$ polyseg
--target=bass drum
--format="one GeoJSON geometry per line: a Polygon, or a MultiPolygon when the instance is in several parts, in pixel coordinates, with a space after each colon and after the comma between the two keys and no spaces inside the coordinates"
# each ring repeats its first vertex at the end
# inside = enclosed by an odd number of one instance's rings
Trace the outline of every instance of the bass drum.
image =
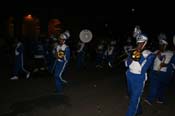
{"type": "Polygon", "coordinates": [[[93,36],[91,31],[87,29],[83,29],[80,33],[79,36],[80,40],[84,43],[87,43],[91,41],[93,36]]]}

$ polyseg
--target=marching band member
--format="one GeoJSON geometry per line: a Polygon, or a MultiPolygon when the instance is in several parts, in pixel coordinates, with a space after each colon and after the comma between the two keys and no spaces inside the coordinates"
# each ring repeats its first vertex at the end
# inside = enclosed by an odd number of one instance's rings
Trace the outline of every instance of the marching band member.
{"type": "Polygon", "coordinates": [[[101,40],[97,46],[96,51],[96,68],[102,68],[103,59],[104,55],[105,46],[105,42],[103,39],[102,42],[101,40]]]}
{"type": "Polygon", "coordinates": [[[45,59],[45,55],[46,53],[44,47],[43,41],[41,37],[39,37],[35,42],[34,40],[33,51],[32,49],[33,53],[34,67],[33,73],[34,72],[38,72],[39,70],[42,71],[46,69],[45,63],[46,65],[45,59]]]}
{"type": "Polygon", "coordinates": [[[80,39],[78,43],[77,54],[77,62],[76,67],[79,71],[81,68],[85,68],[85,56],[87,56],[87,48],[88,44],[86,43],[89,43],[92,39],[93,36],[91,31],[88,29],[84,29],[80,31],[79,36],[80,39]]]}
{"type": "Polygon", "coordinates": [[[114,40],[110,41],[110,42],[107,47],[104,53],[105,58],[107,61],[109,67],[112,68],[113,68],[113,64],[115,55],[115,48],[116,42],[117,41],[114,40]]]}
{"type": "Polygon", "coordinates": [[[145,82],[147,79],[147,71],[152,63],[154,57],[150,51],[145,49],[145,47],[147,43],[148,39],[145,35],[141,34],[138,34],[136,38],[137,45],[138,45],[136,49],[130,52],[126,61],[125,62],[125,66],[129,68],[127,69],[126,73],[128,88],[128,92],[130,99],[130,100],[127,113],[126,112],[126,116],[134,116],[142,113],[142,109],[140,101],[141,99],[142,93],[144,88],[145,82]]]}
{"type": "Polygon", "coordinates": [[[84,64],[85,60],[84,62],[85,53],[85,49],[84,51],[85,45],[85,43],[80,41],[78,43],[77,56],[77,69],[79,70],[80,69],[83,64],[84,66],[84,64]]]}
{"type": "Polygon", "coordinates": [[[124,49],[125,54],[129,55],[130,51],[134,48],[133,47],[131,43],[131,38],[129,36],[127,39],[127,43],[124,47],[123,49],[124,49]]]}
{"type": "Polygon", "coordinates": [[[175,35],[173,35],[173,47],[172,45],[173,48],[172,49],[174,54],[172,58],[171,65],[172,63],[171,71],[172,69],[172,82],[174,85],[175,81],[175,35]]]}
{"type": "Polygon", "coordinates": [[[30,72],[25,69],[24,66],[24,46],[22,42],[18,39],[17,38],[15,45],[16,43],[15,52],[15,60],[14,71],[13,69],[14,73],[13,71],[13,77],[10,78],[10,80],[18,80],[20,75],[20,73],[25,73],[26,74],[26,78],[27,80],[30,76],[30,72]]]}
{"type": "MultiPolygon", "coordinates": [[[[128,37],[127,39],[127,43],[128,44],[124,45],[123,50],[124,48],[124,55],[123,53],[120,57],[122,57],[123,54],[124,57],[124,59],[122,59],[122,62],[125,62],[126,61],[128,56],[132,50],[133,48],[132,44],[131,43],[131,37],[128,37]]],[[[126,88],[127,89],[128,88],[127,85],[127,81],[125,78],[126,88]]],[[[128,98],[129,97],[128,92],[128,90],[126,90],[127,95],[126,97],[128,98]]]]}
{"type": "Polygon", "coordinates": [[[127,60],[128,55],[129,55],[133,48],[133,46],[131,42],[132,42],[131,39],[131,37],[128,37],[127,40],[126,46],[125,44],[123,48],[124,52],[120,57],[122,58],[122,62],[126,60],[127,60]]]}
{"type": "Polygon", "coordinates": [[[169,50],[166,50],[168,43],[166,40],[166,36],[164,35],[160,35],[159,38],[159,50],[155,51],[156,58],[155,59],[152,67],[150,73],[150,85],[149,94],[145,101],[147,104],[152,105],[153,101],[156,100],[156,103],[163,104],[165,101],[165,92],[166,88],[170,82],[171,78],[172,70],[169,70],[172,68],[172,64],[174,64],[175,63],[172,58],[173,58],[173,52],[169,50]]]}
{"type": "Polygon", "coordinates": [[[70,56],[70,49],[68,45],[66,45],[65,41],[66,43],[66,41],[69,37],[69,35],[65,33],[64,33],[60,34],[60,35],[58,39],[59,43],[56,48],[55,50],[56,62],[54,71],[54,75],[56,84],[56,92],[58,93],[62,93],[63,85],[65,83],[67,83],[67,81],[62,78],[62,75],[66,67],[68,62],[69,62],[70,56]]]}

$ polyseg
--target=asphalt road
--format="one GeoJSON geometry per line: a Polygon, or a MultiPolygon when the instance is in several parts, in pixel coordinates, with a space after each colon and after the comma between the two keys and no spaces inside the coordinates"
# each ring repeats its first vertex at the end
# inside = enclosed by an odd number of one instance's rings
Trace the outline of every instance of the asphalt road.
{"type": "MultiPolygon", "coordinates": [[[[124,116],[127,110],[129,99],[126,95],[126,89],[124,71],[122,67],[118,67],[118,69],[111,70],[106,68],[104,69],[98,70],[94,68],[93,63],[80,71],[76,70],[74,65],[70,65],[67,69],[63,77],[70,82],[64,87],[64,95],[59,95],[54,93],[55,86],[53,76],[47,72],[43,72],[32,74],[30,79],[20,78],[19,80],[13,81],[9,80],[10,76],[10,70],[9,66],[3,65],[0,81],[0,116],[124,116]]],[[[143,116],[173,116],[175,109],[175,88],[172,82],[167,93],[167,100],[166,104],[162,105],[154,103],[151,107],[142,101],[143,109],[143,116]]],[[[149,82],[147,82],[145,88],[142,99],[144,99],[147,94],[147,91],[149,82]]]]}

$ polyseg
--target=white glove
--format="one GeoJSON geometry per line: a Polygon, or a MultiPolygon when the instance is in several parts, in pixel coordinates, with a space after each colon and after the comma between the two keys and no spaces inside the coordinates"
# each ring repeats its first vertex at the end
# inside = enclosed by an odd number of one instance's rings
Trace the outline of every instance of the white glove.
{"type": "Polygon", "coordinates": [[[15,54],[16,56],[20,54],[18,51],[15,51],[15,54]]]}

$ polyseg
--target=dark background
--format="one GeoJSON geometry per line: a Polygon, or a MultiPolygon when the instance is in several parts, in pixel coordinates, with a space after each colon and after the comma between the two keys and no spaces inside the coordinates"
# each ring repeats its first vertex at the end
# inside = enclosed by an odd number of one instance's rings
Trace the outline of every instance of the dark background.
{"type": "Polygon", "coordinates": [[[140,2],[136,1],[117,1],[113,2],[107,1],[82,1],[70,1],[66,0],[44,1],[33,0],[29,1],[22,1],[18,0],[12,1],[7,0],[2,3],[1,4],[0,12],[2,17],[10,15],[15,15],[20,17],[20,16],[31,12],[35,15],[41,17],[43,21],[44,20],[54,17],[57,17],[68,20],[66,23],[72,23],[75,21],[79,20],[95,24],[97,22],[106,20],[114,25],[115,24],[116,29],[127,28],[131,25],[135,24],[139,24],[144,27],[142,28],[144,29],[152,32],[153,31],[172,31],[174,27],[174,8],[170,2],[152,2],[144,1],[140,2]],[[71,19],[72,18],[76,20],[70,20],[73,22],[71,22],[67,19],[71,19]],[[133,12],[132,9],[136,9],[133,12]]]}

